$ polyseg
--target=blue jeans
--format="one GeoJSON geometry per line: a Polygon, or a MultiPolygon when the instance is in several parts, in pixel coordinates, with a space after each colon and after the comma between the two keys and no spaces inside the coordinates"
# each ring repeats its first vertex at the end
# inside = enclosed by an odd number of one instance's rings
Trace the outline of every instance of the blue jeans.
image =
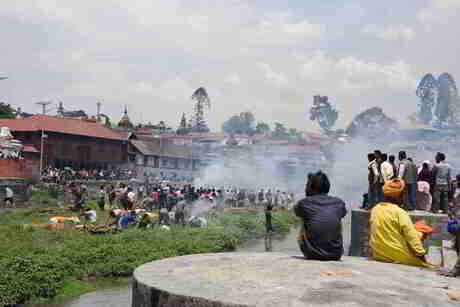
{"type": "Polygon", "coordinates": [[[416,208],[416,199],[417,187],[417,183],[410,183],[406,184],[406,206],[407,206],[409,210],[415,210],[416,208]]]}

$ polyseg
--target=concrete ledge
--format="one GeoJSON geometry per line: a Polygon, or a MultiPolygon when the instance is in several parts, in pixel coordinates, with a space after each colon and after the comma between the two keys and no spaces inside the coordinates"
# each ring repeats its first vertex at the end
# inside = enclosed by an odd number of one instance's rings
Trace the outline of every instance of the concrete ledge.
{"type": "Polygon", "coordinates": [[[245,306],[270,307],[293,306],[440,306],[458,306],[458,302],[450,301],[448,293],[460,293],[460,279],[442,278],[434,272],[414,267],[376,262],[362,258],[346,257],[341,262],[330,262],[308,261],[300,257],[294,257],[278,253],[224,253],[195,255],[171,258],[142,265],[134,273],[132,307],[177,307],[181,306],[198,307],[226,307],[245,306]]]}
{"type": "MultiPolygon", "coordinates": [[[[359,209],[353,209],[351,213],[351,238],[349,254],[351,256],[357,256],[366,257],[370,256],[369,245],[369,225],[370,211],[359,209]]],[[[414,210],[409,212],[410,217],[414,223],[419,220],[425,220],[430,225],[440,231],[439,233],[435,234],[425,241],[425,247],[428,248],[433,245],[441,246],[440,245],[441,240],[447,240],[453,238],[447,231],[447,224],[448,216],[445,214],[434,214],[430,212],[414,210]]]]}

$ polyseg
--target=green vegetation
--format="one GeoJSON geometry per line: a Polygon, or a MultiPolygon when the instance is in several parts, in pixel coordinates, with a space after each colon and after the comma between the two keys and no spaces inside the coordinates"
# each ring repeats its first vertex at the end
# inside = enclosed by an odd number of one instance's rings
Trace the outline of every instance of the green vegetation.
{"type": "MultiPolygon", "coordinates": [[[[0,305],[17,304],[32,300],[78,294],[92,289],[80,281],[96,277],[130,276],[136,267],[147,262],[164,258],[189,254],[223,252],[234,250],[238,244],[264,234],[264,220],[263,213],[247,212],[227,212],[209,221],[210,226],[206,228],[172,227],[170,231],[165,231],[155,228],[146,230],[128,229],[116,234],[95,235],[67,229],[63,230],[53,230],[33,228],[23,228],[22,223],[45,223],[50,217],[38,209],[31,209],[0,215],[0,240],[1,244],[0,265],[0,305]]],[[[298,221],[289,211],[281,211],[273,214],[273,222],[276,233],[288,232],[290,227],[298,221]]],[[[99,211],[100,221],[104,221],[106,215],[99,211]]]]}

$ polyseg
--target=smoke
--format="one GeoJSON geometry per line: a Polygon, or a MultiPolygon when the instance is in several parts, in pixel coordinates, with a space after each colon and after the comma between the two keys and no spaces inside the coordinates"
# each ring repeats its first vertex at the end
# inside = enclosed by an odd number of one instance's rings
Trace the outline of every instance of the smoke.
{"type": "Polygon", "coordinates": [[[370,143],[364,139],[353,139],[351,142],[334,146],[333,150],[334,160],[328,173],[331,184],[331,190],[330,194],[338,197],[344,200],[349,208],[353,205],[361,204],[362,200],[362,194],[367,193],[368,182],[367,181],[368,166],[367,154],[374,151],[376,149],[376,145],[370,143]]]}
{"type": "Polygon", "coordinates": [[[239,188],[257,190],[262,189],[275,191],[277,190],[298,193],[299,191],[303,193],[303,189],[307,173],[319,169],[313,165],[305,167],[285,165],[290,160],[286,152],[278,152],[275,156],[269,157],[265,157],[263,153],[254,152],[253,150],[240,149],[240,152],[226,157],[220,157],[211,163],[194,182],[195,186],[212,187],[228,189],[231,188],[239,188]]]}
{"type": "Polygon", "coordinates": [[[191,219],[195,217],[203,217],[208,212],[209,212],[214,205],[214,203],[204,200],[196,200],[192,205],[190,211],[190,215],[191,219]]]}

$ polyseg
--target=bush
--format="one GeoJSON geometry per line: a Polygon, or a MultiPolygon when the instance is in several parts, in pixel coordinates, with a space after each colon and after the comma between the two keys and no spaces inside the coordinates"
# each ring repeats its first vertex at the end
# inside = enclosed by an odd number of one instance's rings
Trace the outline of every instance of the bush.
{"type": "MultiPolygon", "coordinates": [[[[157,228],[144,230],[138,229],[128,229],[116,234],[95,235],[67,230],[56,231],[43,229],[24,229],[18,225],[31,220],[30,210],[16,213],[4,215],[0,220],[0,239],[2,250],[0,256],[0,305],[23,303],[33,298],[52,298],[65,287],[68,280],[82,279],[89,276],[130,276],[135,268],[144,263],[164,258],[190,254],[223,252],[235,250],[236,246],[247,240],[263,235],[265,231],[264,214],[251,212],[226,213],[211,220],[207,228],[172,227],[170,231],[163,231],[157,228]],[[8,220],[8,226],[1,220],[8,220]]],[[[289,227],[297,222],[296,218],[289,212],[276,212],[273,216],[275,231],[280,233],[289,231],[289,227]]]]}

